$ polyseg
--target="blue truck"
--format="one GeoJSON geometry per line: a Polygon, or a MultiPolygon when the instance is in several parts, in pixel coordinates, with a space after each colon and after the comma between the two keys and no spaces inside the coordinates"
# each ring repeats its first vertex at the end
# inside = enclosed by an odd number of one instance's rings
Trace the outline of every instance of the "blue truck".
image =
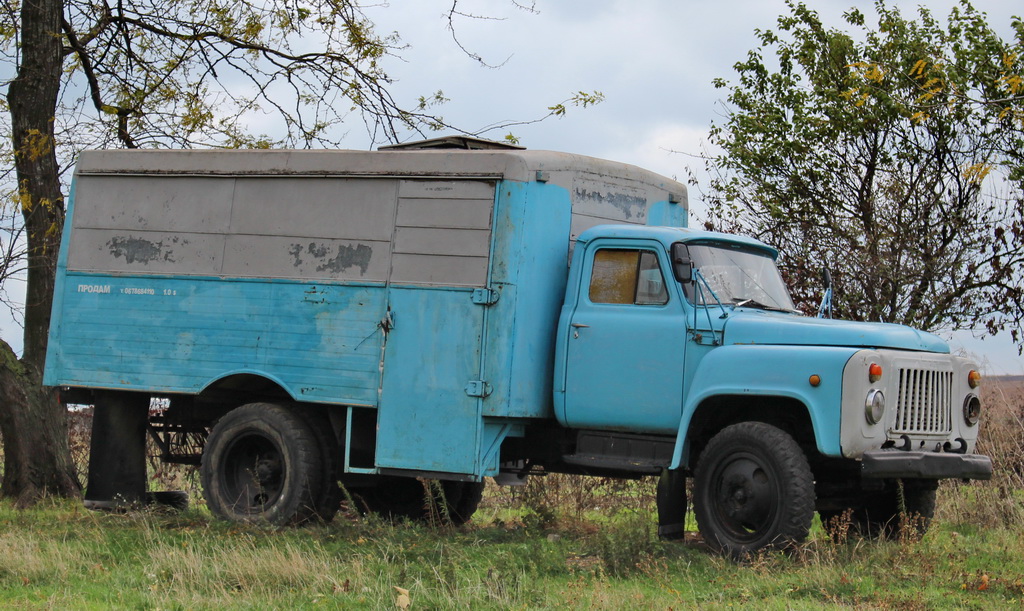
{"type": "Polygon", "coordinates": [[[690,501],[702,536],[713,549],[735,557],[804,540],[817,510],[823,519],[844,513],[862,532],[880,534],[914,514],[930,519],[940,479],[989,479],[992,462],[975,451],[981,408],[978,367],[932,335],[899,325],[856,323],[798,313],[775,264],[777,251],[753,238],[689,229],[686,186],[635,166],[564,153],[525,150],[451,137],[376,151],[105,150],[83,152],[75,170],[59,261],[45,378],[69,402],[95,405],[86,504],[101,507],[146,500],[146,438],[153,439],[163,461],[197,465],[208,509],[223,519],[286,524],[333,517],[344,489],[362,510],[421,519],[430,508],[460,524],[479,504],[485,477],[505,483],[552,472],[631,478],[657,476],[659,534],[682,537],[690,501]]]}

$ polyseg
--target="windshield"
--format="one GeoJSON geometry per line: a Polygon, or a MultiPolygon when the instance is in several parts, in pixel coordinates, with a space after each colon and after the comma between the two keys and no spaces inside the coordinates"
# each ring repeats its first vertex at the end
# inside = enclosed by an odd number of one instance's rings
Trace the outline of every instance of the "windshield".
{"type": "MultiPolygon", "coordinates": [[[[687,244],[689,256],[711,289],[723,304],[778,310],[795,311],[795,306],[772,258],[766,253],[759,250],[725,244],[687,244]]],[[[692,300],[693,286],[686,287],[688,297],[692,300]]],[[[706,295],[707,302],[714,300],[710,295],[706,295]]]]}

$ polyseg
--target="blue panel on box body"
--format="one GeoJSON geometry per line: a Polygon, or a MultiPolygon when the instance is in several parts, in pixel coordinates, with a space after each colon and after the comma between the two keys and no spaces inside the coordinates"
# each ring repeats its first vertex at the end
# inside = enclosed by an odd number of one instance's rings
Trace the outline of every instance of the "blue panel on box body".
{"type": "Polygon", "coordinates": [[[387,340],[380,411],[378,418],[377,466],[479,475],[495,474],[497,467],[496,449],[506,425],[492,422],[486,426],[483,417],[514,418],[544,418],[552,415],[550,387],[553,363],[553,341],[558,309],[564,295],[571,209],[570,195],[564,188],[538,183],[504,183],[499,183],[496,198],[489,286],[496,291],[497,301],[490,305],[474,304],[468,291],[392,286],[390,299],[395,325],[387,340]],[[478,398],[466,395],[466,384],[477,379],[487,384],[488,397],[478,398]]]}
{"type": "Polygon", "coordinates": [[[491,275],[491,286],[499,291],[499,302],[487,307],[486,352],[483,377],[492,384],[493,392],[483,403],[483,415],[523,418],[549,418],[552,414],[550,389],[554,354],[554,335],[560,305],[563,301],[567,274],[568,236],[571,220],[571,199],[567,189],[548,184],[507,182],[498,184],[491,275]]]}
{"type": "Polygon", "coordinates": [[[297,400],[372,406],[377,402],[381,334],[378,325],[386,310],[384,286],[313,284],[278,280],[274,281],[102,275],[69,272],[65,274],[63,298],[54,341],[47,363],[47,384],[106,388],[141,389],[153,392],[196,393],[219,378],[236,373],[256,373],[277,381],[297,400]]]}
{"type": "Polygon", "coordinates": [[[391,287],[390,301],[394,325],[387,337],[382,389],[379,409],[376,467],[472,474],[476,472],[480,429],[479,398],[466,394],[466,385],[479,379],[484,306],[473,303],[471,290],[415,287],[391,287]]]}
{"type": "MultiPolygon", "coordinates": [[[[296,400],[379,407],[377,461],[379,467],[480,475],[496,473],[499,445],[505,435],[523,434],[517,419],[552,417],[553,337],[565,289],[572,216],[570,193],[564,187],[541,183],[498,182],[495,197],[488,285],[499,297],[492,305],[474,304],[472,288],[386,285],[382,283],[320,282],[274,279],[105,274],[66,271],[68,244],[62,246],[57,290],[46,375],[46,384],[101,388],[137,389],[158,393],[196,393],[227,374],[258,374],[279,382],[296,400]],[[484,399],[466,394],[467,383],[481,381],[491,394],[484,399]],[[386,341],[380,324],[391,308],[394,324],[386,341]]],[[[648,221],[685,225],[675,206],[655,203],[648,221]]]]}

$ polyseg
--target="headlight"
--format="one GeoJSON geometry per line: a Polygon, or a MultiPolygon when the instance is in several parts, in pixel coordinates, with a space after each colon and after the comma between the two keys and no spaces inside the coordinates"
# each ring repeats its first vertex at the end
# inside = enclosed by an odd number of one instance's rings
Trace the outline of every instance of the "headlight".
{"type": "Polygon", "coordinates": [[[873,425],[881,421],[885,408],[885,398],[881,390],[873,389],[868,392],[865,403],[865,416],[868,423],[873,425]]]}
{"type": "Polygon", "coordinates": [[[980,421],[981,404],[979,398],[974,395],[969,395],[965,400],[963,408],[963,414],[965,423],[969,426],[974,426],[980,421]]]}

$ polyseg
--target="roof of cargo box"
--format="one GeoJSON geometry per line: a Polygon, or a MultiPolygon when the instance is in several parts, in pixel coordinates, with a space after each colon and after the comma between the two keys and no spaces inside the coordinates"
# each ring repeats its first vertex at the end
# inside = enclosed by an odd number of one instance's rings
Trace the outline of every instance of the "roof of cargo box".
{"type": "Polygon", "coordinates": [[[76,175],[103,175],[120,174],[186,176],[308,176],[387,177],[419,178],[438,177],[449,179],[490,179],[523,182],[550,181],[555,184],[564,183],[567,175],[591,175],[615,177],[663,189],[676,197],[673,201],[685,201],[686,189],[682,183],[629,164],[562,152],[504,149],[406,148],[402,149],[373,151],[343,150],[267,150],[207,149],[170,150],[148,149],[83,151],[76,167],[76,175]]]}

